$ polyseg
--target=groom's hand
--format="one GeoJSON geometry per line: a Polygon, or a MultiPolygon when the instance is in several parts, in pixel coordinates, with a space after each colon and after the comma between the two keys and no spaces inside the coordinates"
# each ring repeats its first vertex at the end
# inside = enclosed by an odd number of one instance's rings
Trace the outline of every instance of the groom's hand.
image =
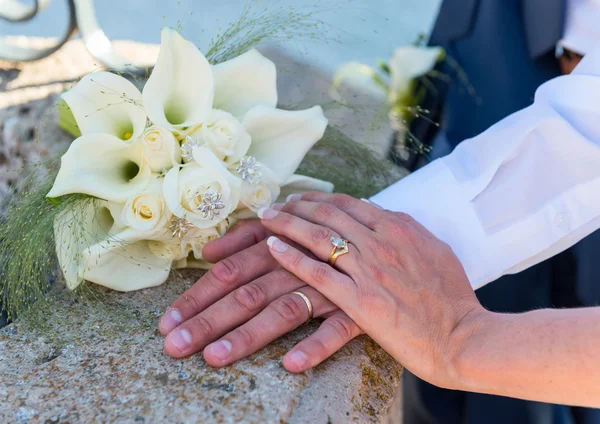
{"type": "Polygon", "coordinates": [[[356,324],[325,297],[279,266],[270,253],[266,243],[267,231],[258,220],[240,222],[224,237],[207,245],[203,252],[204,258],[217,264],[171,305],[159,323],[159,329],[165,337],[165,351],[176,359],[204,350],[204,357],[210,365],[221,367],[248,356],[285,334],[305,323],[308,318],[308,309],[302,298],[292,292],[299,291],[309,298],[313,305],[315,317],[327,318],[317,331],[294,347],[282,360],[287,371],[301,372],[313,367],[329,357],[361,332],[356,324]]]}

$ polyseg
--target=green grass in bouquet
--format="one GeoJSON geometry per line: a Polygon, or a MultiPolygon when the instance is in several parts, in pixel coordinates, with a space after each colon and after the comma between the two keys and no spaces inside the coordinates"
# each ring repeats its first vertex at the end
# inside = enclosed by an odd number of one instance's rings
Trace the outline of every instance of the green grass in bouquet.
{"type": "MultiPolygon", "coordinates": [[[[401,176],[390,163],[376,157],[366,148],[351,140],[334,127],[328,126],[320,106],[302,111],[256,109],[271,119],[297,123],[280,137],[293,141],[292,152],[275,160],[269,159],[272,152],[246,146],[239,155],[235,149],[224,153],[207,142],[202,145],[196,140],[208,126],[182,124],[168,129],[154,128],[162,118],[149,119],[143,116],[142,131],[134,125],[122,124],[122,114],[106,115],[114,120],[110,137],[101,139],[96,128],[87,124],[81,126],[66,101],[58,104],[59,126],[75,137],[97,138],[97,150],[86,159],[92,168],[111,167],[111,162],[135,173],[126,175],[118,169],[96,178],[109,178],[109,185],[83,193],[71,188],[84,186],[83,180],[94,182],[86,173],[65,175],[63,168],[83,166],[68,153],[61,159],[34,166],[20,191],[5,200],[0,231],[0,285],[2,308],[11,318],[24,317],[35,326],[45,329],[48,314],[58,315],[56,297],[46,295],[57,281],[64,280],[80,307],[87,304],[119,314],[130,313],[119,301],[116,293],[82,281],[90,279],[99,284],[122,292],[161,285],[174,269],[194,267],[205,268],[209,266],[201,257],[201,246],[222,234],[239,219],[256,216],[256,212],[290,190],[333,190],[359,197],[368,197],[394,182],[401,176]],[[165,196],[171,217],[157,223],[158,232],[128,228],[129,204],[122,198],[112,201],[114,178],[125,175],[128,184],[146,174],[148,187],[161,187],[158,191],[144,194],[165,196]],[[147,164],[135,163],[134,147],[141,136],[146,141],[171,141],[176,146],[172,168],[156,169],[147,164]],[[189,199],[179,200],[164,188],[169,183],[207,178],[207,170],[220,174],[207,184],[220,187],[220,191],[197,193],[189,199]],[[296,146],[301,143],[292,136],[300,131],[309,131],[310,146],[315,145],[307,154],[296,146]],[[280,169],[287,160],[299,175],[287,175],[287,169],[280,169]],[[243,204],[245,208],[240,211],[228,207],[228,199],[234,205],[243,204]],[[238,190],[240,195],[234,202],[225,195],[238,190]],[[109,151],[101,150],[111,143],[120,145],[109,151]],[[101,249],[112,252],[112,256],[107,260],[101,249]],[[114,204],[126,203],[116,214],[114,204]],[[224,209],[228,215],[224,220],[218,215],[224,209]],[[218,218],[219,222],[216,226],[205,224],[218,218]],[[182,208],[194,205],[192,213],[182,208]],[[108,262],[106,269],[99,271],[103,262],[108,262]],[[182,204],[172,208],[173,199],[182,204]],[[116,150],[125,152],[122,157],[115,154],[116,150]],[[60,264],[55,251],[63,258],[60,264]]],[[[250,50],[265,41],[322,37],[326,32],[317,12],[297,12],[292,8],[266,7],[257,1],[245,5],[240,18],[214,37],[205,58],[214,66],[245,55],[264,64],[271,62],[250,50]]],[[[101,86],[95,93],[114,97],[118,100],[105,106],[124,105],[142,106],[135,87],[125,85],[123,90],[111,88],[109,83],[116,78],[92,74],[81,81],[101,86]]],[[[163,102],[172,104],[173,112],[163,114],[165,125],[185,120],[180,105],[167,98],[163,102]]],[[[162,34],[182,49],[190,49],[188,43],[171,29],[162,34]]],[[[219,112],[218,119],[229,120],[223,131],[237,131],[241,124],[230,115],[219,112]]],[[[256,115],[255,135],[269,129],[269,120],[256,115]]],[[[137,215],[144,217],[154,204],[151,200],[141,206],[131,206],[137,215]]],[[[161,77],[152,81],[155,97],[161,97],[161,77]]],[[[99,109],[78,114],[86,119],[105,109],[99,109]]],[[[139,88],[143,82],[138,77],[130,76],[139,88]]],[[[250,119],[251,111],[244,117],[244,126],[250,119]]],[[[239,138],[250,144],[250,137],[239,138]]],[[[144,161],[150,156],[144,151],[144,161]]],[[[158,72],[165,72],[158,64],[158,72]]]]}

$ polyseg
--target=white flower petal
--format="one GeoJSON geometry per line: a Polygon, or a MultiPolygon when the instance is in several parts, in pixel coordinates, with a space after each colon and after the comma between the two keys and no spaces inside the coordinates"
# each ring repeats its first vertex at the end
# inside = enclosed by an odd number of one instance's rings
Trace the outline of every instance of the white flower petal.
{"type": "Polygon", "coordinates": [[[148,115],[153,124],[174,130],[203,122],[208,116],[212,108],[214,92],[214,83],[211,65],[194,44],[184,39],[174,29],[164,28],[161,34],[161,44],[159,56],[155,67],[143,90],[144,105],[148,115]]]}
{"type": "Polygon", "coordinates": [[[240,201],[245,207],[256,213],[261,209],[268,207],[272,204],[275,203],[280,196],[280,188],[277,176],[263,164],[260,164],[260,170],[261,176],[253,185],[245,180],[242,184],[240,201]]]}
{"type": "Polygon", "coordinates": [[[438,60],[443,56],[444,50],[439,47],[433,47],[429,48],[410,46],[405,46],[396,50],[389,64],[390,68],[392,83],[392,90],[399,95],[406,89],[412,80],[426,74],[434,68],[438,60]]]}
{"type": "Polygon", "coordinates": [[[338,89],[350,89],[353,95],[357,91],[375,98],[379,100],[386,100],[388,93],[388,89],[383,85],[377,82],[378,74],[374,69],[366,65],[356,62],[349,62],[340,67],[334,76],[333,82],[333,86],[338,89]]]}
{"type": "Polygon", "coordinates": [[[83,252],[84,269],[83,274],[84,279],[117,291],[127,292],[157,286],[165,282],[169,275],[171,267],[171,259],[154,255],[150,249],[147,241],[136,241],[132,242],[123,239],[123,233],[90,247],[83,252]]]}
{"type": "Polygon", "coordinates": [[[285,181],[292,176],[308,151],[312,148],[314,144],[322,138],[328,123],[321,106],[316,106],[310,109],[299,111],[288,111],[261,106],[257,106],[248,112],[244,120],[244,126],[252,138],[252,143],[247,155],[253,156],[260,162],[264,164],[276,174],[280,181],[285,181]]]}
{"type": "Polygon", "coordinates": [[[280,202],[284,201],[291,194],[300,194],[306,192],[317,191],[331,193],[334,189],[334,185],[330,182],[325,181],[301,175],[295,174],[286,181],[286,183],[282,185],[280,195],[278,201],[280,202]]]}
{"type": "Polygon", "coordinates": [[[242,121],[247,112],[254,107],[260,105],[275,108],[277,103],[276,68],[273,62],[263,56],[256,50],[251,50],[233,59],[213,67],[215,86],[214,108],[225,110],[235,116],[238,120],[242,121]]]}
{"type": "Polygon", "coordinates": [[[151,176],[150,168],[142,164],[142,151],[139,140],[130,145],[113,136],[104,134],[93,134],[80,137],[75,140],[61,160],[61,167],[48,197],[52,198],[75,193],[85,194],[110,201],[123,203],[130,197],[147,186],[151,176]]]}
{"type": "Polygon", "coordinates": [[[105,239],[114,226],[114,220],[110,210],[112,205],[105,202],[97,204],[91,202],[76,208],[67,209],[58,216],[54,223],[54,230],[57,258],[68,288],[74,291],[84,280],[84,263],[82,255],[83,250],[105,239]]]}
{"type": "Polygon", "coordinates": [[[98,133],[111,134],[123,140],[135,139],[143,132],[146,122],[146,114],[143,106],[141,93],[133,84],[124,78],[115,74],[107,72],[98,72],[86,75],[73,88],[62,95],[63,98],[73,113],[82,135],[98,133]]]}

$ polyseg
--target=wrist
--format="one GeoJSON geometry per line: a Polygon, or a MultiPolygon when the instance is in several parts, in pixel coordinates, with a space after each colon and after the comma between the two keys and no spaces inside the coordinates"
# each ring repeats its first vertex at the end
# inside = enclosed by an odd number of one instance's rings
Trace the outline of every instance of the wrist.
{"type": "Polygon", "coordinates": [[[473,377],[470,372],[474,367],[473,361],[477,361],[478,355],[475,351],[483,345],[486,336],[497,324],[501,317],[501,314],[491,312],[480,306],[480,307],[465,315],[453,331],[450,337],[448,353],[448,366],[449,388],[457,390],[469,391],[473,377]]]}

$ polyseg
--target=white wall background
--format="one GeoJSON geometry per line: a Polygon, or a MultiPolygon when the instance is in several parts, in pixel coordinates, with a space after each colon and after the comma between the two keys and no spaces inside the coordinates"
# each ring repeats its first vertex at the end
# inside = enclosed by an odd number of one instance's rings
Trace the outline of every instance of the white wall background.
{"type": "MultiPolygon", "coordinates": [[[[325,10],[320,16],[322,20],[328,23],[339,42],[330,43],[302,41],[285,45],[291,55],[308,55],[309,61],[329,73],[346,61],[357,60],[367,63],[389,57],[395,47],[415,41],[419,33],[428,33],[441,0],[261,0],[264,6],[275,3],[279,5],[290,5],[299,10],[308,10],[315,5],[325,10]]],[[[206,46],[212,33],[238,17],[246,0],[94,0],[98,18],[107,35],[113,39],[126,39],[154,43],[159,42],[159,30],[166,25],[176,27],[179,20],[183,22],[183,35],[194,41],[200,46],[206,46]]],[[[64,29],[67,11],[65,0],[52,0],[48,8],[32,21],[21,24],[12,24],[0,21],[0,35],[26,35],[58,37],[64,29]]],[[[20,0],[25,4],[32,0],[20,0]]]]}

